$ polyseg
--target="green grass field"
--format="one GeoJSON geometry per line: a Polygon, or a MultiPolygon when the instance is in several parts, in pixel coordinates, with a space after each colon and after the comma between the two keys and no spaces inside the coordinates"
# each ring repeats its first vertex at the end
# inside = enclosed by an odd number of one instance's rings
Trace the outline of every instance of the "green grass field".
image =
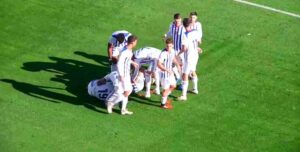
{"type": "MultiPolygon", "coordinates": [[[[31,152],[64,151],[68,152],[117,151],[155,151],[251,152],[255,151],[266,152],[300,152],[300,19],[227,0],[205,0],[188,2],[183,0],[150,0],[136,1],[114,0],[99,1],[93,0],[53,0],[49,1],[37,0],[2,0],[0,7],[0,94],[0,152],[31,152]],[[204,32],[203,51],[198,66],[200,95],[190,95],[187,102],[173,102],[174,109],[168,111],[160,109],[160,97],[155,95],[149,100],[131,96],[128,108],[135,113],[131,116],[121,116],[118,111],[110,115],[106,115],[106,109],[94,98],[87,95],[86,86],[90,80],[104,76],[110,70],[106,58],[106,49],[108,38],[113,31],[123,29],[130,31],[139,37],[138,47],[149,46],[160,48],[164,46],[161,37],[167,30],[174,13],[179,12],[184,16],[195,9],[199,14],[199,18],[202,23],[204,32]]],[[[252,0],[255,2],[295,13],[300,14],[300,0],[252,0]]],[[[173,95],[178,96],[181,92],[175,91],[173,95]]]]}

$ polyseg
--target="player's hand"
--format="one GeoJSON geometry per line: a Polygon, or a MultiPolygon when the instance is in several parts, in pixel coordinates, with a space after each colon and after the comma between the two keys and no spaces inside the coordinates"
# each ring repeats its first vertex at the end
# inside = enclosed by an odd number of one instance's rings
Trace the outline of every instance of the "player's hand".
{"type": "Polygon", "coordinates": [[[121,83],[124,83],[124,77],[122,76],[120,76],[119,79],[121,83]]]}
{"type": "Polygon", "coordinates": [[[173,71],[168,69],[167,71],[169,74],[173,74],[173,71]]]}
{"type": "Polygon", "coordinates": [[[199,46],[198,48],[198,53],[201,54],[203,53],[203,51],[199,46]]]}

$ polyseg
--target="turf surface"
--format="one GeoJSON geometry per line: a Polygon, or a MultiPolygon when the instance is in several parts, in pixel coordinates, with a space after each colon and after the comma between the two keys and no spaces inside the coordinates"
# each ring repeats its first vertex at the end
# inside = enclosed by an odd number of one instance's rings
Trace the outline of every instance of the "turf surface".
{"type": "MultiPolygon", "coordinates": [[[[71,0],[59,1],[17,0],[13,1],[2,0],[0,7],[0,43],[0,116],[0,151],[6,152],[19,151],[166,151],[241,151],[245,152],[260,151],[264,152],[299,151],[300,147],[300,59],[300,19],[241,4],[228,0],[224,1],[208,0],[187,2],[178,0],[113,1],[71,0]],[[185,16],[193,10],[197,10],[204,29],[203,52],[198,66],[200,95],[189,95],[189,100],[185,103],[174,102],[174,110],[167,111],[159,108],[159,96],[153,96],[150,101],[132,96],[128,108],[136,113],[132,116],[120,116],[118,111],[109,116],[99,101],[87,95],[86,86],[90,80],[104,76],[110,70],[106,58],[106,45],[109,35],[116,30],[125,29],[139,36],[138,47],[147,46],[163,48],[161,37],[166,31],[174,13],[179,12],[185,16]]],[[[260,3],[299,14],[299,2],[292,0],[278,1],[256,0],[260,3]]],[[[173,95],[178,96],[181,92],[175,91],[173,95]]]]}

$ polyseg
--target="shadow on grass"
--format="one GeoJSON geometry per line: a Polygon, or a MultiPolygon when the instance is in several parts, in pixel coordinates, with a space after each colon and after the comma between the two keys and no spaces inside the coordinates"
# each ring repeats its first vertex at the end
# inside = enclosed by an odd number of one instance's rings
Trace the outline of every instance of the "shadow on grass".
{"type": "Polygon", "coordinates": [[[22,69],[32,72],[49,72],[55,75],[50,78],[51,81],[64,84],[67,88],[57,88],[38,85],[28,83],[15,80],[7,79],[0,79],[0,81],[5,82],[11,84],[13,88],[21,92],[30,96],[55,103],[65,102],[70,104],[77,105],[81,105],[91,110],[102,113],[107,113],[97,109],[96,107],[105,108],[104,104],[95,98],[90,97],[87,93],[86,87],[89,82],[90,81],[101,77],[108,73],[110,68],[105,56],[89,54],[77,51],[74,54],[94,60],[101,64],[101,66],[88,63],[81,61],[70,59],[54,57],[49,57],[50,62],[29,62],[23,63],[22,69]],[[65,90],[73,95],[68,95],[61,93],[61,90],[65,90]]]}

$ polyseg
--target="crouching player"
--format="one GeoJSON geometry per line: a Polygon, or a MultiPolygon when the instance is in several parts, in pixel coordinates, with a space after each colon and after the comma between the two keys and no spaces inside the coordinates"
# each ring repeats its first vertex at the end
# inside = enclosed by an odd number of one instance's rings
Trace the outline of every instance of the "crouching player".
{"type": "MultiPolygon", "coordinates": [[[[104,102],[107,106],[107,110],[109,114],[112,113],[113,106],[117,104],[123,100],[123,96],[122,92],[119,88],[120,83],[119,80],[119,76],[117,71],[114,71],[107,75],[103,78],[95,80],[92,80],[88,85],[88,94],[95,97],[104,102]]],[[[135,81],[136,82],[132,84],[133,90],[136,93],[144,89],[144,76],[143,72],[139,72],[139,73],[135,81]]]]}
{"type": "MultiPolygon", "coordinates": [[[[143,65],[148,65],[148,70],[149,72],[145,74],[146,88],[145,98],[150,98],[150,92],[152,79],[152,75],[154,76],[155,80],[155,92],[158,96],[160,93],[160,89],[159,74],[159,70],[157,67],[157,63],[161,50],[151,47],[146,47],[138,49],[134,53],[134,57],[133,55],[134,61],[139,65],[140,69],[143,65]]],[[[140,70],[138,69],[137,69],[135,70],[140,70]]],[[[137,71],[133,72],[136,73],[136,72],[137,71]]]]}
{"type": "Polygon", "coordinates": [[[172,70],[172,64],[175,64],[179,70],[179,64],[176,58],[176,56],[175,52],[173,48],[173,41],[171,38],[167,38],[165,42],[166,43],[166,47],[161,53],[159,57],[158,64],[158,66],[161,70],[161,76],[160,78],[163,91],[162,94],[161,104],[161,108],[168,109],[172,109],[171,100],[167,100],[168,96],[176,87],[176,82],[174,74],[172,70]]]}

